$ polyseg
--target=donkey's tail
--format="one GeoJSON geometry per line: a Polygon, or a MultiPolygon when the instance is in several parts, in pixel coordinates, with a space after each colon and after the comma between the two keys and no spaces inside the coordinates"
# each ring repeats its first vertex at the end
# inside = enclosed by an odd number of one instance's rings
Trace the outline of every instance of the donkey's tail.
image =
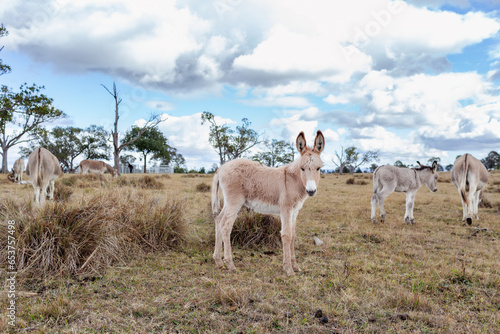
{"type": "Polygon", "coordinates": [[[212,186],[212,210],[213,214],[217,214],[220,210],[219,190],[219,174],[220,173],[216,172],[213,179],[212,186]]]}
{"type": "Polygon", "coordinates": [[[376,193],[379,187],[379,180],[378,169],[380,168],[378,168],[374,171],[373,176],[373,193],[376,193]]]}
{"type": "Polygon", "coordinates": [[[36,161],[37,161],[38,164],[36,168],[37,177],[36,184],[38,187],[42,187],[43,182],[42,177],[43,179],[42,167],[43,169],[42,157],[41,152],[41,148],[38,148],[37,157],[36,161]]]}
{"type": "Polygon", "coordinates": [[[465,156],[463,164],[461,171],[461,175],[459,175],[459,184],[461,197],[465,204],[469,205],[466,192],[467,190],[467,182],[469,171],[467,160],[467,158],[468,154],[465,154],[465,156]]]}

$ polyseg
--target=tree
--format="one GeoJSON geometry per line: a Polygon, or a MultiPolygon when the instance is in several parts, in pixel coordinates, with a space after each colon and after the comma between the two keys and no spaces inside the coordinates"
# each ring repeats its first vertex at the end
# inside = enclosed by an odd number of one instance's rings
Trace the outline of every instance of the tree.
{"type": "Polygon", "coordinates": [[[499,155],[496,151],[492,151],[483,159],[481,159],[481,162],[484,164],[487,169],[500,169],[500,153],[499,155]]]}
{"type": "MultiPolygon", "coordinates": [[[[9,65],[3,64],[2,59],[0,59],[0,75],[2,75],[10,72],[11,71],[11,67],[9,65]]],[[[8,31],[7,30],[3,24],[1,24],[0,27],[0,38],[8,35],[8,31]]],[[[0,46],[0,51],[4,50],[3,49],[3,45],[1,48],[0,46]]]]}
{"type": "Polygon", "coordinates": [[[242,118],[242,125],[236,127],[236,135],[230,137],[230,141],[227,149],[229,160],[237,159],[243,156],[243,154],[253,147],[261,142],[259,139],[259,134],[254,130],[250,128],[251,122],[246,118],[242,118]]]}
{"type": "Polygon", "coordinates": [[[124,137],[124,142],[131,142],[128,146],[128,150],[133,150],[142,154],[144,162],[144,173],[146,173],[146,167],[148,155],[153,155],[153,159],[169,160],[171,159],[170,155],[172,151],[170,147],[167,143],[167,139],[160,130],[155,127],[144,130],[134,125],[131,130],[126,133],[124,137]],[[143,134],[133,142],[132,139],[137,137],[140,132],[143,134]]]}
{"type": "Polygon", "coordinates": [[[242,126],[237,126],[236,131],[229,128],[227,124],[220,125],[216,123],[215,117],[212,113],[204,111],[201,116],[201,124],[210,123],[209,141],[219,156],[221,166],[225,162],[229,160],[235,159],[240,157],[251,148],[260,143],[259,139],[260,135],[254,130],[250,128],[251,123],[245,118],[242,119],[242,126]]]}
{"type": "Polygon", "coordinates": [[[404,163],[399,160],[397,160],[394,164],[394,166],[399,167],[407,168],[408,166],[404,164],[404,163]]]}
{"type": "Polygon", "coordinates": [[[332,161],[338,168],[339,174],[339,175],[343,175],[344,171],[344,167],[346,166],[347,162],[347,160],[345,156],[344,155],[344,150],[342,146],[341,145],[340,155],[336,150],[335,152],[336,158],[337,156],[337,160],[336,162],[333,158],[332,161]]]}
{"type": "Polygon", "coordinates": [[[294,152],[289,150],[290,144],[283,140],[272,139],[270,142],[268,141],[265,143],[266,151],[255,154],[251,159],[271,167],[276,167],[290,163],[294,160],[294,152]]]}
{"type": "Polygon", "coordinates": [[[444,171],[444,169],[442,165],[440,163],[441,159],[438,157],[432,157],[427,161],[428,163],[428,165],[432,165],[435,160],[437,162],[437,166],[436,170],[439,171],[444,171]]]}
{"type": "Polygon", "coordinates": [[[446,171],[451,171],[453,168],[453,164],[448,164],[445,168],[446,171]]]}
{"type": "Polygon", "coordinates": [[[378,168],[378,165],[374,163],[372,163],[369,168],[372,173],[378,168]]]}
{"type": "Polygon", "coordinates": [[[109,134],[107,130],[105,130],[103,126],[91,125],[82,131],[81,143],[82,153],[85,159],[97,160],[104,159],[109,159],[110,149],[111,149],[108,143],[109,134]]]}
{"type": "Polygon", "coordinates": [[[367,151],[366,153],[362,153],[358,152],[357,147],[352,146],[345,149],[346,160],[346,164],[349,168],[350,174],[353,174],[354,170],[364,164],[369,163],[374,160],[378,161],[379,157],[377,156],[379,155],[378,151],[367,151]]]}
{"type": "Polygon", "coordinates": [[[31,141],[28,147],[19,149],[22,157],[27,158],[32,151],[39,147],[43,147],[47,149],[56,156],[63,167],[64,171],[72,172],[77,168],[74,165],[74,160],[83,154],[84,159],[108,159],[109,146],[106,141],[107,133],[102,127],[92,125],[85,129],[74,127],[56,127],[49,131],[42,129],[38,130],[31,141]]]}
{"type": "Polygon", "coordinates": [[[129,145],[132,144],[142,136],[145,131],[151,128],[155,128],[159,123],[163,121],[159,115],[151,115],[145,125],[141,127],[134,138],[130,138],[128,141],[124,140],[121,145],[119,141],[118,123],[120,115],[119,112],[119,106],[122,100],[119,96],[118,92],[116,88],[116,85],[113,81],[113,91],[111,92],[107,87],[102,84],[100,85],[115,99],[115,114],[114,129],[111,134],[113,141],[114,169],[120,170],[120,152],[124,149],[129,145]]]}
{"type": "Polygon", "coordinates": [[[44,87],[35,85],[29,86],[25,83],[20,88],[18,93],[13,92],[5,86],[2,86],[0,93],[0,144],[2,151],[2,173],[7,173],[7,154],[9,149],[13,146],[31,140],[25,136],[34,135],[38,130],[39,132],[43,123],[49,122],[66,116],[61,110],[57,109],[53,106],[53,99],[41,93],[44,87]]]}
{"type": "Polygon", "coordinates": [[[211,168],[208,172],[208,174],[212,174],[216,173],[218,169],[218,165],[215,163],[213,163],[211,168]]]}
{"type": "Polygon", "coordinates": [[[180,154],[176,154],[172,157],[171,161],[174,165],[174,173],[185,173],[187,172],[187,168],[185,166],[185,161],[184,157],[180,154]]]}
{"type": "Polygon", "coordinates": [[[130,163],[134,163],[136,159],[137,158],[130,154],[128,154],[120,156],[120,160],[121,164],[126,165],[124,164],[130,163]]]}

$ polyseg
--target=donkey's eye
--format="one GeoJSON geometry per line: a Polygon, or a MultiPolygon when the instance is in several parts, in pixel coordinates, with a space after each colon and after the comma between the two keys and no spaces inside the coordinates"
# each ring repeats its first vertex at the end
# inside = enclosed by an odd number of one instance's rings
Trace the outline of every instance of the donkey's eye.
{"type": "Polygon", "coordinates": [[[301,169],[302,171],[306,171],[305,170],[302,166],[301,169]]]}
{"type": "Polygon", "coordinates": [[[318,172],[320,169],[320,167],[318,167],[317,170],[318,172]]]}

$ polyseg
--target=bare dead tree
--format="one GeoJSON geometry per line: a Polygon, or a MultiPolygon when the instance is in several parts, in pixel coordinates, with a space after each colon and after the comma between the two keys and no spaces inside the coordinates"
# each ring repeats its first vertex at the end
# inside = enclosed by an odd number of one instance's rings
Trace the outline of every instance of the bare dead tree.
{"type": "Polygon", "coordinates": [[[347,163],[348,163],[347,158],[348,157],[344,157],[344,150],[342,146],[341,145],[340,155],[336,150],[335,152],[338,162],[333,159],[332,158],[332,162],[339,168],[339,175],[343,175],[343,170],[347,163]]]}
{"type": "Polygon", "coordinates": [[[160,115],[151,115],[147,121],[137,134],[137,135],[126,142],[120,144],[119,139],[118,125],[118,121],[120,117],[119,110],[119,106],[122,101],[123,100],[119,97],[115,82],[113,82],[113,89],[112,91],[102,84],[100,85],[115,99],[115,114],[114,129],[111,134],[113,142],[114,168],[120,171],[120,152],[128,146],[138,140],[143,134],[148,129],[156,127],[159,123],[163,121],[160,115]]]}

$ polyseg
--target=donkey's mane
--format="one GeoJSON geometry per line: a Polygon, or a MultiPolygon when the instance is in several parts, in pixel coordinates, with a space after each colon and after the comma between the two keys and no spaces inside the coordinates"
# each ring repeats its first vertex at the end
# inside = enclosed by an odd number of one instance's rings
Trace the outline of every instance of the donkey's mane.
{"type": "Polygon", "coordinates": [[[432,169],[432,167],[428,166],[421,166],[417,167],[413,167],[412,169],[419,171],[427,169],[432,169]]]}

